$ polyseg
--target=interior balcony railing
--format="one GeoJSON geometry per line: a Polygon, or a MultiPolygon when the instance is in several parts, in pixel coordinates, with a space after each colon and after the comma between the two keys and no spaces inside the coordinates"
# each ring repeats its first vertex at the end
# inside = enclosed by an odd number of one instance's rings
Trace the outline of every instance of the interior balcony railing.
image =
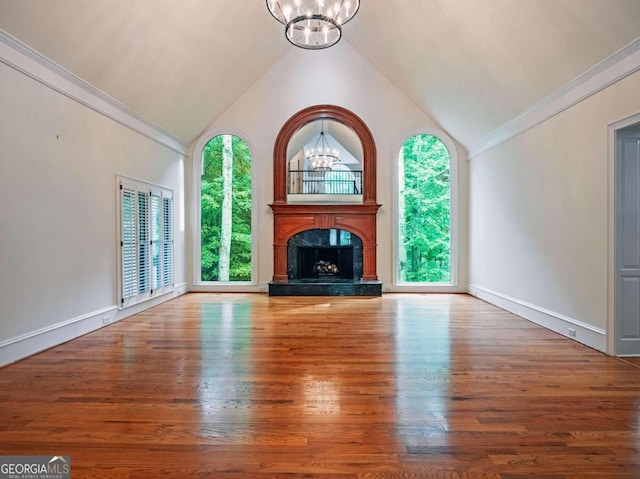
{"type": "Polygon", "coordinates": [[[328,170],[324,171],[314,170],[289,170],[288,173],[288,194],[331,195],[362,195],[362,170],[328,170]]]}

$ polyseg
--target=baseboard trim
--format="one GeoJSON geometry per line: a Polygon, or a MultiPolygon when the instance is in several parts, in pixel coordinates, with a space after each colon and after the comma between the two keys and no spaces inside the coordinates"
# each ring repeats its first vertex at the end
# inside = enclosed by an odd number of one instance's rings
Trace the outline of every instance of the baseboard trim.
{"type": "Polygon", "coordinates": [[[400,285],[389,283],[383,283],[383,293],[406,293],[425,294],[429,293],[440,294],[459,294],[467,292],[467,286],[463,284],[456,285],[434,284],[428,284],[412,285],[406,284],[400,285]]]}
{"type": "Polygon", "coordinates": [[[602,352],[606,352],[606,331],[580,321],[505,295],[474,284],[469,284],[468,290],[469,294],[480,299],[519,316],[552,331],[602,352]],[[569,329],[575,330],[575,336],[570,336],[569,329]]]}
{"type": "Polygon", "coordinates": [[[267,291],[268,283],[253,284],[249,283],[241,284],[227,283],[221,284],[209,283],[207,284],[192,284],[188,287],[189,292],[208,293],[263,293],[267,291]]]}
{"type": "Polygon", "coordinates": [[[122,309],[119,309],[115,320],[118,321],[134,315],[187,293],[187,283],[180,283],[182,284],[174,285],[174,289],[173,289],[135,304],[133,304],[122,309]]]}
{"type": "Polygon", "coordinates": [[[186,293],[186,284],[177,285],[172,291],[120,311],[117,306],[110,306],[31,332],[0,342],[0,367],[7,365],[72,340],[155,306],[186,293]]]}
{"type": "Polygon", "coordinates": [[[50,348],[59,345],[105,326],[115,321],[117,310],[117,306],[110,306],[50,326],[4,341],[0,345],[0,366],[6,365],[50,348]]]}

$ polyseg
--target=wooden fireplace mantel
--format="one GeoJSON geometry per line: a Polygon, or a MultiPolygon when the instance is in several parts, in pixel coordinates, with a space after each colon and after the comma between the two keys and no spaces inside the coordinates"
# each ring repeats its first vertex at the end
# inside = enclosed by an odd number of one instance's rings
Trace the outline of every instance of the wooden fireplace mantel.
{"type": "Polygon", "coordinates": [[[351,111],[334,105],[317,105],[302,110],[291,117],[280,130],[274,146],[274,202],[270,205],[274,216],[274,281],[284,281],[288,280],[287,267],[287,242],[294,234],[310,229],[340,229],[348,231],[359,236],[363,243],[363,280],[377,280],[376,263],[376,228],[377,212],[380,207],[376,202],[376,148],[372,134],[364,122],[351,111]],[[303,126],[318,119],[326,119],[338,121],[351,128],[360,139],[363,149],[363,204],[288,204],[286,187],[287,183],[287,147],[292,136],[303,126]]]}
{"type": "Polygon", "coordinates": [[[377,280],[376,265],[376,222],[377,212],[380,205],[376,204],[332,205],[315,205],[289,204],[279,205],[271,204],[274,216],[274,281],[284,281],[288,279],[287,270],[287,250],[288,240],[296,234],[309,229],[338,229],[345,230],[357,235],[363,241],[363,280],[377,280]]]}

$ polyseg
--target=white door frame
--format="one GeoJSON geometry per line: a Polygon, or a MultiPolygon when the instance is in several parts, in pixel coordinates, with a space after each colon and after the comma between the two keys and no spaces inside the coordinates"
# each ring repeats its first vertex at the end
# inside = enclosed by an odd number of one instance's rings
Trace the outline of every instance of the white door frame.
{"type": "Polygon", "coordinates": [[[606,309],[607,313],[606,332],[606,354],[615,356],[616,323],[615,318],[615,286],[616,282],[615,271],[616,256],[615,253],[616,244],[615,231],[616,215],[615,209],[616,201],[615,197],[616,161],[616,131],[640,123],[640,112],[628,117],[608,125],[607,132],[607,156],[608,160],[607,177],[608,189],[607,208],[608,212],[607,237],[607,302],[606,309]]]}

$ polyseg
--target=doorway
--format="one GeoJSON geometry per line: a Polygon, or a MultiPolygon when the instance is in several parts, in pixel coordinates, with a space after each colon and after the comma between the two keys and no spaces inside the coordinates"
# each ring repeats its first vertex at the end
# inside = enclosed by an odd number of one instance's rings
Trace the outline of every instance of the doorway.
{"type": "Polygon", "coordinates": [[[614,276],[613,280],[614,298],[613,350],[616,356],[640,356],[640,122],[615,129],[614,176],[614,276]]]}

